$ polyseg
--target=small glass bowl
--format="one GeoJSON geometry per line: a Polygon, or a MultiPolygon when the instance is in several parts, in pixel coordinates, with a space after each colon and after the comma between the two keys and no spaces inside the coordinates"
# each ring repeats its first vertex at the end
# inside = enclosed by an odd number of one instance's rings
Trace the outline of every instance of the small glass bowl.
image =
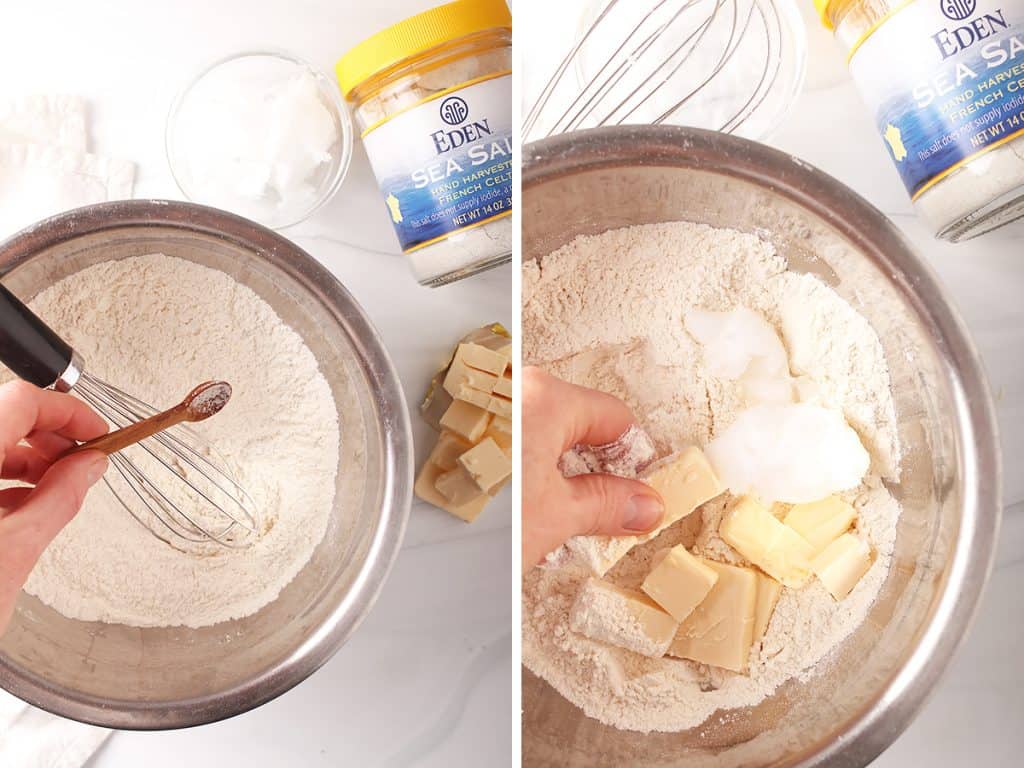
{"type": "MultiPolygon", "coordinates": [[[[182,90],[173,101],[167,119],[165,139],[167,159],[172,174],[183,195],[190,201],[227,210],[255,221],[273,229],[283,229],[304,221],[329,201],[338,190],[349,168],[353,149],[353,128],[349,114],[336,84],[307,61],[283,51],[261,50],[236,53],[216,61],[202,69],[182,90]],[[194,178],[190,169],[189,147],[181,140],[183,117],[187,116],[197,89],[211,82],[210,78],[221,77],[232,68],[240,68],[247,62],[255,62],[261,67],[260,75],[278,68],[282,77],[291,69],[297,73],[308,72],[315,79],[321,102],[334,122],[338,138],[330,149],[331,161],[318,170],[312,180],[312,193],[292,202],[245,197],[210,189],[194,178]]],[[[251,129],[258,132],[262,127],[255,125],[251,129]]]]}

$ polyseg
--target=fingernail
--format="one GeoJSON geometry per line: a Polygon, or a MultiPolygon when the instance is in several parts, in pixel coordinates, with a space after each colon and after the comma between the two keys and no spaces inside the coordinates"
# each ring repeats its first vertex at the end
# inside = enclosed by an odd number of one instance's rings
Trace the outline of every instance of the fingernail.
{"type": "Polygon", "coordinates": [[[623,517],[623,527],[628,530],[641,532],[645,532],[656,526],[663,516],[663,506],[657,498],[649,495],[637,495],[630,498],[627,502],[623,517]]]}
{"type": "Polygon", "coordinates": [[[87,479],[90,485],[93,485],[99,481],[106,471],[109,463],[107,457],[104,455],[95,460],[89,467],[87,471],[87,479]]]}

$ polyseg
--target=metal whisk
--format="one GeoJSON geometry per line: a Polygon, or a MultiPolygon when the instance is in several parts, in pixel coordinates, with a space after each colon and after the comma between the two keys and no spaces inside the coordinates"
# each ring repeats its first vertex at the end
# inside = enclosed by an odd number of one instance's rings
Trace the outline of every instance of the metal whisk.
{"type": "Polygon", "coordinates": [[[781,72],[798,84],[803,72],[802,52],[792,61],[796,45],[790,45],[793,26],[802,24],[782,0],[597,0],[590,4],[580,35],[547,82],[524,119],[524,137],[531,140],[579,129],[607,125],[666,122],[701,126],[725,132],[737,132],[775,93],[781,72]]]}
{"type": "MultiPolygon", "coordinates": [[[[259,532],[259,519],[253,499],[239,484],[224,458],[194,430],[181,424],[110,457],[114,472],[103,477],[108,487],[124,508],[154,535],[172,546],[212,542],[230,548],[246,548],[259,532]]],[[[65,392],[73,391],[118,429],[156,414],[157,410],[135,397],[85,372],[81,357],[25,305],[0,284],[0,359],[18,376],[38,386],[65,392]]]]}

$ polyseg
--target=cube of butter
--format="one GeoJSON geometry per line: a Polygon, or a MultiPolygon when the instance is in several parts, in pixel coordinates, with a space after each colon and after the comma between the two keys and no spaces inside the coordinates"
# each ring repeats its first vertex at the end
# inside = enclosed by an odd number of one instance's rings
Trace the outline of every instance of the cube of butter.
{"type": "Polygon", "coordinates": [[[588,536],[574,537],[566,545],[598,575],[603,575],[628,552],[635,546],[654,538],[663,530],[691,513],[704,503],[716,497],[725,491],[704,455],[699,448],[689,447],[650,465],[641,478],[659,492],[665,505],[665,513],[661,524],[651,532],[636,536],[588,536]]]}
{"type": "Polygon", "coordinates": [[[511,439],[513,432],[513,426],[511,420],[503,417],[494,416],[491,425],[491,431],[495,433],[500,433],[507,436],[511,439]]]}
{"type": "Polygon", "coordinates": [[[589,578],[583,585],[575,600],[570,612],[570,627],[573,631],[600,642],[617,646],[648,657],[657,658],[663,656],[676,633],[679,624],[642,593],[625,589],[597,578],[589,578]]]}
{"type": "Polygon", "coordinates": [[[489,502],[491,497],[486,494],[482,494],[467,503],[459,505],[453,504],[436,489],[436,482],[445,471],[429,461],[423,466],[414,488],[417,497],[468,522],[472,522],[483,510],[489,502]]]}
{"type": "Polygon", "coordinates": [[[496,377],[502,376],[510,361],[508,356],[476,343],[460,343],[456,351],[455,360],[460,360],[468,367],[489,373],[496,377]]]}
{"type": "Polygon", "coordinates": [[[511,419],[513,414],[512,401],[499,395],[491,395],[489,402],[487,406],[487,410],[496,415],[507,419],[511,419]]]}
{"type": "Polygon", "coordinates": [[[510,484],[511,480],[511,475],[505,479],[494,486],[490,489],[489,488],[488,494],[492,497],[496,496],[503,488],[510,484]]]}
{"type": "Polygon", "coordinates": [[[473,480],[479,491],[488,492],[510,477],[512,470],[512,464],[510,459],[492,437],[485,437],[482,441],[459,457],[458,461],[467,476],[473,480]]]}
{"type": "MultiPolygon", "coordinates": [[[[448,384],[454,390],[465,385],[467,389],[482,386],[489,394],[501,375],[471,367],[465,361],[458,357],[458,346],[448,364],[432,378],[428,392],[420,406],[423,417],[436,431],[441,429],[440,420],[449,407],[454,396],[447,389],[445,385],[453,368],[458,369],[448,384]],[[480,375],[471,375],[466,372],[470,368],[480,375]]],[[[506,329],[500,323],[492,323],[473,330],[461,339],[461,343],[484,348],[499,355],[508,362],[512,355],[512,342],[506,329]]],[[[508,371],[508,363],[504,368],[508,371]]]]}
{"type": "Polygon", "coordinates": [[[442,428],[450,430],[471,443],[477,443],[490,424],[491,415],[484,409],[462,400],[454,400],[441,419],[440,423],[442,428]]]}
{"type": "Polygon", "coordinates": [[[734,501],[726,511],[719,528],[720,537],[741,555],[787,586],[798,587],[805,583],[810,573],[810,561],[814,554],[812,546],[793,530],[780,521],[754,497],[744,496],[734,501]]]}
{"type": "Polygon", "coordinates": [[[512,402],[506,398],[477,390],[462,384],[453,395],[456,399],[470,403],[495,415],[503,418],[510,419],[512,415],[512,402]]]}
{"type": "Polygon", "coordinates": [[[463,338],[461,342],[477,344],[498,353],[510,360],[512,356],[512,341],[508,332],[500,323],[493,323],[472,331],[463,338]]]}
{"type": "Polygon", "coordinates": [[[486,411],[489,407],[492,396],[489,392],[484,392],[473,388],[465,384],[461,384],[451,393],[455,399],[470,403],[486,411]]]}
{"type": "Polygon", "coordinates": [[[475,481],[463,468],[459,466],[438,476],[435,482],[435,487],[447,501],[450,505],[459,507],[478,499],[481,494],[487,492],[480,489],[475,481]]]}
{"type": "Polygon", "coordinates": [[[493,393],[511,399],[513,396],[513,384],[510,370],[507,370],[503,376],[498,378],[492,390],[493,393]]]}
{"type": "Polygon", "coordinates": [[[811,563],[811,568],[835,599],[840,600],[846,597],[871,566],[871,552],[868,544],[852,533],[844,533],[824,549],[811,563]]]}
{"type": "Polygon", "coordinates": [[[485,437],[489,437],[493,439],[505,453],[510,458],[512,454],[513,439],[512,432],[512,424],[511,420],[498,416],[494,416],[489,427],[485,433],[485,437]]]}
{"type": "Polygon", "coordinates": [[[698,507],[722,493],[724,489],[703,453],[697,447],[691,447],[656,462],[648,467],[641,478],[660,494],[665,505],[665,516],[662,527],[669,525],[689,515],[698,507]]]}
{"type": "Polygon", "coordinates": [[[857,516],[853,506],[833,494],[822,500],[793,506],[784,518],[784,523],[795,531],[811,545],[816,555],[850,528],[857,516]]]}
{"type": "Polygon", "coordinates": [[[641,589],[678,622],[684,621],[707,595],[719,577],[718,573],[687,551],[684,546],[678,545],[666,551],[642,583],[641,589]]]}
{"type": "Polygon", "coordinates": [[[704,564],[716,572],[718,579],[706,597],[680,626],[668,650],[669,655],[740,672],[747,667],[755,623],[757,590],[757,577],[753,569],[703,560],[704,564]]]}
{"type": "Polygon", "coordinates": [[[473,447],[468,441],[452,432],[443,429],[428,460],[445,471],[449,471],[458,467],[458,457],[473,447]]]}
{"type": "Polygon", "coordinates": [[[473,368],[467,365],[463,358],[457,354],[452,363],[444,379],[443,387],[452,397],[459,398],[462,390],[469,389],[489,394],[498,383],[500,377],[491,373],[473,368]]]}
{"type": "Polygon", "coordinates": [[[752,643],[757,644],[765,635],[782,590],[782,585],[774,579],[758,571],[756,575],[757,579],[757,592],[755,612],[755,620],[752,643]]]}

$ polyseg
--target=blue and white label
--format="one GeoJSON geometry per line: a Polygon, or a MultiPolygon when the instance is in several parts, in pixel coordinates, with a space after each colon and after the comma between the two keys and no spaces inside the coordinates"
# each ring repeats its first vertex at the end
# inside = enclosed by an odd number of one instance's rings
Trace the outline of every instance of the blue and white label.
{"type": "Polygon", "coordinates": [[[408,252],[462,230],[512,213],[512,105],[511,76],[504,75],[470,85],[421,103],[372,129],[364,136],[365,146],[403,251],[408,252]]]}
{"type": "Polygon", "coordinates": [[[1024,132],[1024,0],[916,0],[889,18],[854,51],[849,68],[862,94],[875,114],[877,127],[909,193],[915,198],[948,172],[965,161],[1024,132]]]}

